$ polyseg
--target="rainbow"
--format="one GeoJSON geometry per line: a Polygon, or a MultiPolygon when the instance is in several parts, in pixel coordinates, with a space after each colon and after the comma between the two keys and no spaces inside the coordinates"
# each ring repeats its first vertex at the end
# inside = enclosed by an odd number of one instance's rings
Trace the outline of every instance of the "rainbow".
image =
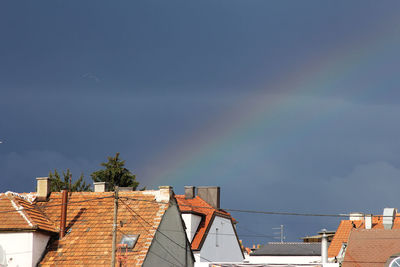
{"type": "MultiPolygon", "coordinates": [[[[313,99],[312,95],[317,94],[322,91],[334,91],[341,80],[348,78],[369,65],[379,61],[382,54],[388,49],[392,51],[396,48],[390,46],[393,41],[398,41],[389,27],[385,31],[381,31],[375,34],[374,38],[367,36],[362,40],[351,40],[341,47],[337,47],[324,56],[316,55],[310,58],[300,66],[301,70],[288,75],[287,72],[283,72],[278,82],[261,86],[259,92],[246,95],[241,101],[240,107],[229,110],[221,114],[206,126],[203,131],[187,137],[181,144],[179,148],[171,147],[155,158],[156,167],[151,175],[150,182],[155,185],[167,184],[172,185],[180,185],[184,182],[188,184],[200,184],[192,178],[198,178],[200,171],[214,165],[235,146],[256,135],[267,131],[279,125],[279,119],[282,115],[299,111],[308,106],[313,99]],[[271,89],[275,92],[285,92],[277,94],[261,92],[266,88],[271,89]]],[[[320,118],[317,113],[300,123],[298,130],[293,135],[293,140],[297,140],[299,132],[316,124],[320,118]]],[[[216,179],[215,183],[222,182],[216,179]]],[[[277,140],[270,140],[271,143],[277,140]]]]}

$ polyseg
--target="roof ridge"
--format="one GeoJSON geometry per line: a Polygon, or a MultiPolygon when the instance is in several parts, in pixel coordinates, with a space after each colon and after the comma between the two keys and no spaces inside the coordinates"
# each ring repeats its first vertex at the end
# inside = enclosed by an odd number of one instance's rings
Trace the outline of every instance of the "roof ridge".
{"type": "MultiPolygon", "coordinates": [[[[33,223],[33,221],[28,214],[24,211],[25,209],[19,202],[17,205],[17,199],[15,199],[16,195],[12,194],[7,194],[11,191],[5,192],[8,199],[9,199],[12,205],[15,209],[20,215],[28,224],[30,227],[34,228],[38,227],[36,223],[33,223]]],[[[12,191],[11,193],[13,193],[12,191]]],[[[18,197],[18,194],[17,195],[18,197]]]]}
{"type": "MultiPolygon", "coordinates": [[[[32,199],[28,197],[12,191],[8,191],[4,193],[7,197],[7,195],[12,195],[23,199],[27,201],[31,204],[33,204],[33,201],[34,200],[35,200],[36,196],[31,196],[35,198],[34,199],[32,201],[32,199]]],[[[31,194],[30,192],[29,194],[31,194]]]]}

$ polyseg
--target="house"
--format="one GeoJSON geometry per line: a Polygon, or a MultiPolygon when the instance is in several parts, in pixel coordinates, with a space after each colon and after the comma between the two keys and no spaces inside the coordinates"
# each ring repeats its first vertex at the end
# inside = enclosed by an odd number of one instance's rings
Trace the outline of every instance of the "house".
{"type": "MultiPolygon", "coordinates": [[[[331,261],[335,261],[342,262],[344,258],[347,253],[349,243],[349,239],[353,231],[361,229],[370,230],[384,229],[388,230],[395,230],[400,229],[400,217],[397,213],[396,209],[392,208],[385,208],[382,215],[375,215],[359,213],[351,213],[348,220],[342,220],[339,225],[330,245],[328,251],[328,256],[331,261]]],[[[395,231],[388,231],[393,232],[395,231]]]]}
{"type": "Polygon", "coordinates": [[[193,266],[194,260],[172,189],[170,186],[161,187],[157,190],[135,191],[121,191],[116,199],[113,192],[106,192],[104,183],[95,184],[95,192],[49,192],[49,180],[45,178],[38,178],[38,191],[33,194],[17,194],[8,192],[0,195],[0,212],[1,216],[0,225],[0,264],[11,266],[66,266],[74,265],[85,266],[110,266],[112,261],[113,247],[114,202],[117,201],[116,249],[117,247],[115,262],[120,266],[193,266]]]}
{"type": "Polygon", "coordinates": [[[196,265],[201,265],[197,263],[220,262],[242,262],[244,258],[240,242],[237,235],[235,225],[235,221],[229,213],[220,208],[220,187],[198,187],[196,196],[194,186],[185,186],[185,195],[175,195],[176,199],[182,214],[182,218],[186,226],[186,233],[189,241],[196,261],[196,265]]]}
{"type": "Polygon", "coordinates": [[[250,263],[257,263],[280,264],[300,264],[321,263],[321,243],[290,242],[270,242],[251,253],[247,260],[250,263]]]}
{"type": "Polygon", "coordinates": [[[348,241],[344,259],[342,263],[342,267],[351,267],[362,266],[364,267],[387,266],[393,267],[400,266],[400,229],[364,229],[360,228],[358,229],[353,229],[350,234],[348,241]]]}
{"type": "Polygon", "coordinates": [[[37,206],[33,204],[29,198],[12,192],[7,192],[0,195],[0,266],[36,266],[42,256],[51,237],[58,234],[59,230],[42,212],[37,206]]]}

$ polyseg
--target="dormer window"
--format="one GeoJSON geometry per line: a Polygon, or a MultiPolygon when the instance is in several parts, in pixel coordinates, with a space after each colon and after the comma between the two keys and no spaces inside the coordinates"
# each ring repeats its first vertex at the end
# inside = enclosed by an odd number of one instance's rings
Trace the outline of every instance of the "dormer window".
{"type": "Polygon", "coordinates": [[[133,249],[138,239],[139,235],[123,235],[121,240],[120,243],[121,244],[125,244],[127,245],[127,249],[133,249]]]}

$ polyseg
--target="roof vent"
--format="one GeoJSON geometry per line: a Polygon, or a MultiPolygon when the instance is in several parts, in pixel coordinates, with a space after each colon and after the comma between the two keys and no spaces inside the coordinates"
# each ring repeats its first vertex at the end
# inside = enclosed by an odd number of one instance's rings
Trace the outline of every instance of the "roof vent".
{"type": "Polygon", "coordinates": [[[395,216],[396,216],[397,210],[394,208],[384,208],[383,215],[383,221],[384,229],[392,229],[393,224],[395,216]]]}

